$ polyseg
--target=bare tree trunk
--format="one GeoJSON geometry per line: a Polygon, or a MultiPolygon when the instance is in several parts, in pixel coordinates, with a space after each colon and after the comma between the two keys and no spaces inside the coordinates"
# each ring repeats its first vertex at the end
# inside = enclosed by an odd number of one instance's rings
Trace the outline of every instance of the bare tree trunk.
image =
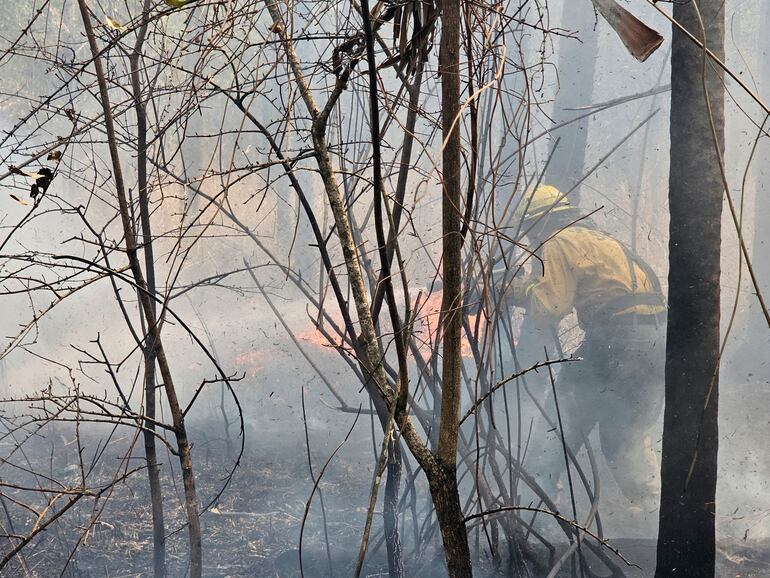
{"type": "MultiPolygon", "coordinates": [[[[566,122],[581,113],[569,109],[591,103],[592,98],[595,63],[597,51],[597,35],[594,29],[595,14],[584,1],[563,0],[561,26],[578,32],[579,40],[562,36],[558,41],[558,60],[559,90],[556,96],[552,117],[555,125],[566,122]]],[[[581,177],[585,163],[587,136],[591,117],[586,117],[565,127],[554,135],[560,137],[558,146],[554,149],[545,176],[546,182],[564,191],[571,189],[581,177]]],[[[571,196],[573,204],[579,204],[579,188],[571,196]]]]}
{"type": "Polygon", "coordinates": [[[139,290],[139,298],[160,371],[172,419],[182,473],[190,548],[190,578],[198,578],[202,577],[202,553],[201,532],[196,487],[191,455],[191,445],[187,437],[183,411],[179,402],[173,377],[161,338],[159,324],[154,312],[154,301],[147,289],[147,284],[139,261],[137,244],[132,225],[130,212],[118,149],[117,140],[107,83],[89,13],[85,0],[78,0],[79,9],[88,41],[99,87],[99,93],[104,119],[113,172],[113,177],[125,242],[125,248],[135,285],[139,290]]]}
{"type": "MultiPolygon", "coordinates": [[[[381,265],[380,277],[383,281],[391,322],[396,338],[396,347],[399,369],[397,389],[401,389],[400,399],[406,400],[409,379],[406,358],[406,341],[393,290],[393,283],[391,275],[391,263],[392,255],[388,253],[385,229],[385,219],[383,215],[384,198],[380,141],[380,127],[377,73],[373,31],[368,0],[361,0],[361,10],[366,48],[369,83],[368,89],[370,109],[370,134],[372,147],[374,210],[376,234],[381,265]]],[[[392,408],[384,428],[387,439],[387,471],[384,510],[385,534],[390,578],[402,578],[404,571],[398,525],[397,506],[401,472],[401,462],[400,444],[391,434],[392,418],[396,411],[399,401],[392,408]]],[[[373,319],[377,318],[371,308],[373,319]]],[[[376,500],[376,486],[373,494],[376,500]]]]}
{"type": "MultiPolygon", "coordinates": [[[[318,168],[335,222],[360,328],[356,340],[363,372],[366,377],[365,386],[382,416],[381,406],[396,404],[395,418],[404,441],[421,466],[428,480],[441,529],[449,573],[452,578],[472,577],[469,549],[456,478],[456,463],[460,393],[461,274],[460,193],[460,147],[459,128],[449,131],[459,114],[459,33],[461,6],[459,2],[448,2],[443,6],[446,30],[442,34],[440,65],[445,86],[442,90],[443,120],[445,139],[443,167],[444,185],[444,298],[451,306],[445,307],[444,346],[444,379],[438,452],[436,456],[428,450],[408,415],[406,400],[408,381],[402,381],[402,370],[406,368],[399,342],[402,337],[394,321],[399,362],[399,382],[395,390],[390,386],[382,360],[383,355],[373,319],[358,252],[353,236],[346,204],[339,187],[329,151],[326,134],[330,103],[334,103],[347,80],[347,72],[338,77],[335,92],[320,109],[303,72],[276,1],[266,0],[266,5],[286,52],[289,66],[302,98],[312,119],[312,141],[318,168]]],[[[391,305],[392,287],[389,280],[386,284],[391,314],[396,308],[391,305]]],[[[378,230],[378,243],[384,252],[386,243],[378,230]]],[[[375,193],[379,186],[375,177],[375,193]]],[[[381,261],[389,263],[386,255],[381,261]]]]}
{"type": "Polygon", "coordinates": [[[397,436],[393,436],[388,443],[387,474],[383,507],[386,549],[387,549],[388,565],[390,578],[400,578],[404,576],[404,568],[401,543],[398,525],[398,510],[399,492],[402,469],[402,457],[400,445],[397,436]]]}
{"type": "MultiPolygon", "coordinates": [[[[720,305],[720,256],[723,183],[720,170],[721,154],[724,149],[724,91],[720,74],[707,62],[703,51],[675,29],[673,35],[672,56],[671,135],[669,277],[669,315],[666,357],[666,393],[661,480],[662,486],[656,576],[715,576],[715,525],[718,437],[718,368],[720,305]]],[[[704,23],[706,44],[720,59],[724,53],[724,15],[722,2],[715,0],[697,0],[674,4],[673,17],[702,40],[704,23]]]]}
{"type": "Polygon", "coordinates": [[[461,353],[462,310],[462,246],[461,223],[462,207],[461,182],[460,93],[460,31],[462,2],[445,0],[441,4],[441,35],[439,57],[439,72],[441,76],[443,149],[442,156],[442,260],[444,288],[442,298],[443,325],[442,392],[437,458],[440,474],[428,480],[440,525],[450,577],[456,578],[472,575],[468,538],[459,497],[456,473],[462,364],[461,353]]]}
{"type": "MultiPolygon", "coordinates": [[[[153,566],[155,578],[162,578],[165,574],[165,532],[163,502],[160,478],[160,472],[155,439],[156,399],[156,382],[154,342],[152,334],[148,331],[143,349],[144,365],[145,413],[147,417],[144,426],[143,434],[151,503],[153,535],[153,566]]],[[[140,63],[143,45],[147,30],[147,17],[151,4],[150,0],[145,0],[142,10],[142,23],[137,32],[137,39],[130,59],[131,78],[134,106],[137,122],[137,179],[141,225],[147,282],[147,290],[153,298],[156,294],[153,241],[150,219],[148,192],[147,165],[147,126],[146,109],[142,94],[140,75],[140,63]]],[[[154,300],[152,304],[153,313],[157,316],[156,305],[154,300]]]]}
{"type": "Polygon", "coordinates": [[[464,578],[472,576],[472,570],[468,540],[462,508],[459,497],[456,475],[456,468],[447,468],[439,461],[438,466],[428,478],[431,496],[437,516],[442,537],[449,578],[464,578]]]}

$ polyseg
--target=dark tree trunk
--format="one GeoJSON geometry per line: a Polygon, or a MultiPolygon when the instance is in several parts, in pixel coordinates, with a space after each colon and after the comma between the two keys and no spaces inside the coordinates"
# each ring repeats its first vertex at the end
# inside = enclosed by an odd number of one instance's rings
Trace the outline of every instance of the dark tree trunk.
{"type": "Polygon", "coordinates": [[[465,527],[465,522],[459,497],[455,468],[447,468],[439,464],[428,478],[431,495],[441,532],[449,578],[472,578],[472,571],[467,534],[465,527]]]}
{"type": "MultiPolygon", "coordinates": [[[[160,469],[155,439],[156,399],[156,363],[154,338],[151,331],[147,330],[143,351],[144,361],[144,381],[146,421],[144,427],[143,435],[151,502],[153,537],[153,578],[162,578],[166,575],[165,528],[160,469]]],[[[145,263],[147,290],[152,297],[156,298],[155,268],[149,199],[147,167],[147,119],[141,79],[142,52],[148,24],[147,16],[150,9],[150,0],[145,0],[143,5],[142,22],[130,60],[132,90],[137,123],[137,181],[142,241],[145,263]]],[[[153,314],[157,315],[155,301],[152,305],[153,314]]]]}
{"type": "MultiPolygon", "coordinates": [[[[717,477],[718,425],[718,366],[720,303],[720,253],[723,186],[702,78],[703,51],[675,29],[672,48],[671,165],[670,173],[669,312],[666,358],[666,398],[661,479],[662,485],[656,576],[714,576],[715,554],[715,498],[717,477]]],[[[673,17],[699,38],[703,37],[697,7],[700,11],[708,46],[718,57],[724,54],[724,22],[723,3],[716,0],[674,3],[673,17]]],[[[720,75],[706,62],[706,86],[720,154],[724,147],[724,92],[720,75]]]]}
{"type": "MultiPolygon", "coordinates": [[[[558,41],[558,55],[557,66],[559,81],[559,88],[554,105],[553,117],[554,125],[558,125],[578,116],[580,112],[568,109],[589,104],[592,98],[595,63],[597,50],[597,35],[594,29],[595,14],[586,1],[564,0],[562,11],[561,26],[577,33],[579,39],[561,37],[558,41]]],[[[556,136],[561,139],[553,152],[545,177],[545,182],[555,186],[561,190],[569,190],[581,177],[585,162],[587,139],[590,116],[570,124],[554,133],[552,142],[556,144],[556,136]]],[[[579,188],[570,197],[574,204],[578,204],[579,188]]]]}
{"type": "Polygon", "coordinates": [[[388,444],[387,474],[383,510],[386,546],[390,578],[402,578],[404,574],[404,569],[401,543],[398,525],[398,509],[400,482],[402,473],[402,459],[400,443],[391,439],[388,444]]]}
{"type": "Polygon", "coordinates": [[[461,226],[462,204],[461,184],[460,91],[460,31],[462,2],[455,0],[444,0],[441,4],[441,35],[439,57],[439,71],[441,75],[443,148],[442,155],[442,266],[444,288],[442,298],[443,324],[442,393],[436,468],[428,478],[442,536],[450,578],[463,578],[472,576],[469,545],[457,484],[456,470],[461,384],[462,281],[462,243],[461,226]]]}
{"type": "Polygon", "coordinates": [[[146,289],[147,285],[138,257],[138,247],[125,187],[112,108],[110,102],[108,85],[86,0],[78,0],[78,5],[86,37],[88,41],[99,90],[100,103],[104,117],[104,124],[113,172],[112,176],[119,207],[119,214],[125,240],[125,250],[135,285],[139,289],[138,294],[146,326],[151,339],[171,414],[184,485],[185,509],[187,516],[190,551],[190,565],[189,574],[191,578],[200,578],[202,574],[202,549],[199,511],[191,453],[192,446],[187,437],[183,411],[178,399],[176,387],[166,355],[155,313],[155,303],[146,289]]]}

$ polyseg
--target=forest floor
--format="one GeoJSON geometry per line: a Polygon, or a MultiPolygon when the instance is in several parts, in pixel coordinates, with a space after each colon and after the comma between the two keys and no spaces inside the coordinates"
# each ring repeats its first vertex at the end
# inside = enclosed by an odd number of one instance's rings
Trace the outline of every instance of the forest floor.
{"type": "MultiPolygon", "coordinates": [[[[204,576],[213,578],[238,577],[293,578],[300,575],[298,559],[299,534],[307,500],[314,484],[309,472],[306,450],[302,441],[295,445],[290,438],[285,444],[265,445],[262,453],[247,452],[222,497],[201,517],[204,540],[204,576]]],[[[32,578],[64,577],[73,578],[129,578],[151,576],[152,552],[151,518],[145,473],[140,470],[100,500],[86,499],[24,549],[23,554],[7,567],[1,576],[32,578]],[[95,514],[101,511],[95,524],[90,522],[95,514]]],[[[371,480],[371,444],[361,438],[337,456],[324,475],[307,519],[303,541],[303,564],[305,577],[351,576],[365,518],[371,480]]],[[[20,485],[41,484],[51,486],[50,478],[70,487],[77,487],[80,471],[73,445],[60,438],[56,446],[42,444],[24,453],[27,464],[47,473],[49,480],[27,474],[14,482],[20,485]]],[[[718,577],[748,578],[770,576],[770,540],[724,540],[720,543],[718,577]]],[[[165,476],[163,482],[166,499],[167,557],[169,577],[180,577],[186,574],[187,540],[177,476],[165,476]]],[[[201,442],[195,450],[201,503],[206,505],[224,484],[232,461],[223,442],[201,442]]],[[[437,578],[445,576],[439,551],[436,547],[415,549],[411,545],[415,529],[408,519],[402,528],[408,577],[437,578]]],[[[655,549],[654,540],[613,538],[609,541],[641,569],[626,568],[626,575],[633,578],[653,576],[655,549]]],[[[388,576],[380,532],[381,516],[377,515],[363,577],[388,576]]],[[[124,437],[112,441],[113,458],[102,457],[89,477],[92,484],[108,480],[121,468],[115,449],[131,441],[124,437]]],[[[509,576],[510,570],[494,570],[489,560],[478,561],[476,576],[509,576]]],[[[22,533],[21,511],[7,502],[17,526],[9,530],[7,517],[0,513],[3,529],[22,533]]],[[[313,454],[314,471],[317,475],[328,453],[324,447],[313,454]]],[[[170,454],[164,460],[178,473],[178,465],[170,454]]],[[[83,447],[99,448],[95,438],[83,447]]],[[[28,493],[27,498],[41,500],[41,495],[28,493]]],[[[137,458],[128,461],[133,466],[141,465],[137,458]]],[[[606,575],[606,571],[596,568],[597,575],[606,575]]],[[[563,575],[570,575],[567,563],[563,575]]]]}
{"type": "MultiPolygon", "coordinates": [[[[287,553],[296,552],[305,503],[313,486],[303,448],[298,451],[265,456],[245,455],[228,487],[216,505],[202,516],[205,577],[276,576],[276,566],[284,565],[287,553]]],[[[45,532],[23,550],[24,565],[16,564],[2,576],[53,577],[136,577],[152,575],[152,529],[146,477],[141,471],[116,486],[107,499],[89,500],[63,517],[55,528],[45,532]],[[96,524],[89,523],[98,508],[103,508],[96,524]]],[[[371,482],[370,472],[354,463],[337,462],[323,479],[322,491],[330,548],[336,551],[360,540],[359,526],[364,517],[368,495],[356,490],[371,482]]],[[[187,535],[181,503],[181,484],[175,485],[170,475],[163,478],[167,540],[167,559],[169,576],[184,576],[187,560],[187,535]]],[[[232,462],[218,452],[200,451],[196,465],[201,503],[206,505],[224,484],[232,462]]],[[[309,576],[313,576],[316,563],[314,552],[325,544],[319,495],[316,494],[303,540],[309,553],[305,561],[309,576]]],[[[51,469],[61,472],[55,479],[76,485],[80,469],[66,465],[73,460],[62,453],[49,455],[51,469]]],[[[90,478],[107,480],[114,472],[104,465],[90,478]]],[[[172,466],[178,475],[178,463],[167,460],[172,466]]],[[[39,459],[47,457],[40,452],[39,459]]]]}

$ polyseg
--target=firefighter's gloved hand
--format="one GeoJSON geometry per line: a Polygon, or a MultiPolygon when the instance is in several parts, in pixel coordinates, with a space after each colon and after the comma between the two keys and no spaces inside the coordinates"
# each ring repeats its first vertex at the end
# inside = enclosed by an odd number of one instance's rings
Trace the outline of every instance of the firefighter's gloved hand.
{"type": "Polygon", "coordinates": [[[514,306],[526,308],[529,303],[529,291],[533,283],[532,279],[528,276],[522,276],[514,277],[508,292],[508,300],[510,304],[514,306]]]}

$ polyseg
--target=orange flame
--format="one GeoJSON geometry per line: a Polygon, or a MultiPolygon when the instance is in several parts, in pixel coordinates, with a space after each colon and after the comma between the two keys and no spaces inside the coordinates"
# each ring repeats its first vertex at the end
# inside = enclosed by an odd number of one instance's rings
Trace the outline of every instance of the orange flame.
{"type": "MultiPolygon", "coordinates": [[[[423,295],[411,305],[417,316],[414,328],[418,351],[424,362],[428,362],[430,358],[438,336],[438,328],[441,315],[442,291],[435,291],[426,297],[423,295]]],[[[309,343],[314,346],[328,349],[339,346],[339,343],[330,343],[317,328],[306,330],[296,333],[298,338],[309,343]]],[[[471,345],[463,331],[461,351],[461,356],[469,358],[473,357],[471,345]]],[[[336,326],[342,326],[341,314],[331,314],[336,326]]],[[[477,315],[468,315],[468,321],[471,327],[475,328],[477,315]]],[[[480,333],[483,333],[484,325],[484,318],[480,325],[480,333]]]]}

